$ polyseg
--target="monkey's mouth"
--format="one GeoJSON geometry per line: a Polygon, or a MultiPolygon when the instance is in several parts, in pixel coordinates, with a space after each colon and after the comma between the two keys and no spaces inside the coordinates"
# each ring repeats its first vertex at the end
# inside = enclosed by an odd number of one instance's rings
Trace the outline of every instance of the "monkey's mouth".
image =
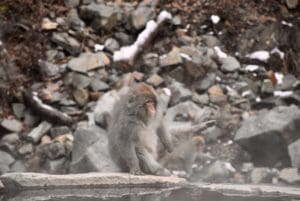
{"type": "Polygon", "coordinates": [[[149,114],[154,115],[156,111],[155,108],[154,103],[150,101],[146,103],[147,109],[149,113],[149,114]]]}

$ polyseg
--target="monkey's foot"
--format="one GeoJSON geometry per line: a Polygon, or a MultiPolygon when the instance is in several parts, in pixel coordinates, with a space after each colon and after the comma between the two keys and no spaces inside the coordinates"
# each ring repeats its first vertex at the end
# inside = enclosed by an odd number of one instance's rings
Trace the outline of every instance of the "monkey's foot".
{"type": "Polygon", "coordinates": [[[140,170],[130,170],[130,172],[128,173],[135,175],[145,175],[145,173],[144,173],[140,170]]]}

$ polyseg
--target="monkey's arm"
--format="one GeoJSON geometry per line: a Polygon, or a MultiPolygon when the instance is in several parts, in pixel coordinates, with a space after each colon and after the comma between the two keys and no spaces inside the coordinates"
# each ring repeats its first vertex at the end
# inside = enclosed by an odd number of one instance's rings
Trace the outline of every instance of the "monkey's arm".
{"type": "Polygon", "coordinates": [[[163,145],[166,149],[168,152],[172,152],[174,148],[173,145],[171,136],[167,130],[166,129],[163,123],[161,123],[159,127],[157,129],[157,134],[161,141],[163,145]]]}

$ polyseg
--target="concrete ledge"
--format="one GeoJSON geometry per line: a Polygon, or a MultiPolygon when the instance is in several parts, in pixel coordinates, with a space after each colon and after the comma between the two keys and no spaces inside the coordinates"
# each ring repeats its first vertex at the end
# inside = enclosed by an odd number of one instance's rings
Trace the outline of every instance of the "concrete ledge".
{"type": "Polygon", "coordinates": [[[90,173],[78,174],[58,175],[54,175],[38,173],[8,173],[0,176],[0,180],[3,184],[5,191],[20,189],[45,189],[68,188],[93,188],[91,187],[100,188],[131,187],[148,188],[154,187],[157,188],[165,188],[177,186],[182,186],[186,184],[186,180],[181,178],[173,177],[168,177],[154,176],[150,175],[140,176],[132,175],[124,173],[90,173]]]}
{"type": "Polygon", "coordinates": [[[195,184],[195,186],[203,190],[207,190],[219,192],[223,194],[230,195],[239,195],[260,196],[285,196],[300,197],[300,188],[295,186],[278,186],[263,184],[256,184],[258,185],[252,184],[212,184],[199,183],[195,184]]]}

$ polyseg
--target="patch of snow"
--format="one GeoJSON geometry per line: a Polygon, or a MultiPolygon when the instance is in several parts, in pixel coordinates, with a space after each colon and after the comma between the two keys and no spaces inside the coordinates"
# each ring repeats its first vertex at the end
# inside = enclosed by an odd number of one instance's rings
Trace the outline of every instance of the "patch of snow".
{"type": "Polygon", "coordinates": [[[259,97],[258,97],[254,100],[257,102],[261,102],[261,98],[259,97]]]}
{"type": "Polygon", "coordinates": [[[117,61],[127,60],[128,59],[133,58],[133,57],[136,53],[138,50],[138,46],[134,44],[130,46],[125,46],[120,49],[119,51],[115,51],[113,56],[113,60],[116,62],[117,61]]]}
{"type": "Polygon", "coordinates": [[[168,88],[164,88],[162,89],[165,94],[169,96],[171,96],[171,90],[168,88]]]}
{"type": "Polygon", "coordinates": [[[96,44],[94,46],[94,52],[96,52],[103,51],[104,47],[104,45],[96,44]]]}
{"type": "Polygon", "coordinates": [[[236,169],[230,164],[232,163],[226,162],[225,163],[225,168],[231,172],[236,172],[236,169]]]}
{"type": "Polygon", "coordinates": [[[264,50],[259,50],[261,51],[256,51],[248,55],[245,55],[248,57],[252,59],[255,59],[266,62],[270,57],[270,53],[269,52],[264,50]]]}
{"type": "Polygon", "coordinates": [[[210,18],[213,24],[218,24],[220,20],[220,17],[217,15],[212,15],[210,18]]]}
{"type": "Polygon", "coordinates": [[[289,27],[293,27],[293,24],[283,20],[282,19],[281,24],[285,25],[289,27]]]}
{"type": "Polygon", "coordinates": [[[282,84],[283,82],[284,75],[281,73],[275,72],[275,75],[274,73],[277,83],[278,84],[282,84]]]}
{"type": "Polygon", "coordinates": [[[171,20],[172,18],[172,17],[171,13],[168,12],[164,10],[165,11],[160,12],[159,16],[158,17],[157,22],[160,23],[166,20],[171,20]]]}
{"type": "Polygon", "coordinates": [[[293,93],[293,91],[274,91],[274,96],[283,97],[288,97],[292,95],[293,93]]]}
{"type": "Polygon", "coordinates": [[[241,96],[243,97],[247,97],[246,96],[251,94],[253,92],[250,90],[246,90],[248,91],[244,91],[241,96]]]}
{"type": "Polygon", "coordinates": [[[259,66],[257,65],[247,65],[245,68],[246,71],[253,72],[258,70],[259,68],[259,66]]]}
{"type": "Polygon", "coordinates": [[[180,53],[180,56],[186,59],[191,61],[192,59],[190,56],[184,53],[180,53]]]}
{"type": "Polygon", "coordinates": [[[271,50],[271,54],[278,53],[281,59],[284,59],[285,53],[283,52],[279,49],[277,48],[279,47],[276,47],[271,50]]]}
{"type": "Polygon", "coordinates": [[[151,34],[155,31],[158,25],[157,24],[157,23],[152,20],[148,22],[147,23],[146,28],[139,34],[137,39],[134,44],[138,45],[136,46],[141,46],[149,39],[151,34]]]}
{"type": "Polygon", "coordinates": [[[215,52],[219,58],[226,58],[227,56],[227,54],[223,52],[220,48],[221,47],[216,46],[214,47],[213,48],[215,52]]]}

